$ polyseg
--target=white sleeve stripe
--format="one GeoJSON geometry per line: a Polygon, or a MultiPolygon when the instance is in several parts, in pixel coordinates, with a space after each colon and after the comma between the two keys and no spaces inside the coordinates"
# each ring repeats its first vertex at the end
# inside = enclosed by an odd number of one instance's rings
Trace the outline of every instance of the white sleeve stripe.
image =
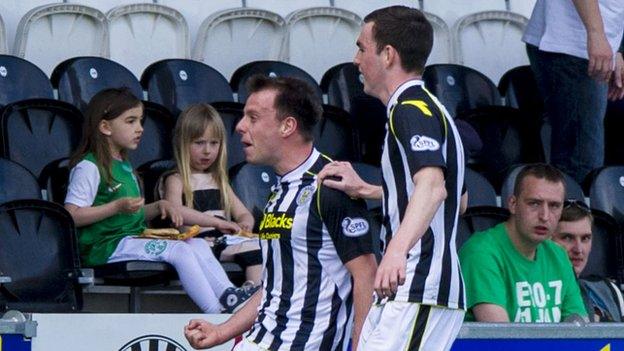
{"type": "Polygon", "coordinates": [[[79,207],[91,207],[95,199],[100,181],[100,176],[98,168],[93,162],[85,160],[80,162],[70,171],[69,182],[65,203],[73,204],[79,207]]]}

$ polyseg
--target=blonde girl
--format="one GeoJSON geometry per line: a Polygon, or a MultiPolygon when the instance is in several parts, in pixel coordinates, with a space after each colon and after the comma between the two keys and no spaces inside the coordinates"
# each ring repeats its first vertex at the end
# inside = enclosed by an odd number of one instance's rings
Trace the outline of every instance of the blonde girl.
{"type": "Polygon", "coordinates": [[[204,240],[194,239],[186,241],[164,240],[149,240],[137,238],[145,228],[145,222],[159,215],[163,218],[170,218],[174,224],[182,224],[182,218],[176,205],[164,200],[145,205],[133,169],[127,159],[127,152],[137,148],[142,134],[143,104],[127,89],[105,89],[93,97],[87,108],[82,142],[72,160],[68,190],[65,201],[65,206],[72,216],[79,231],[79,248],[84,266],[96,266],[114,262],[130,260],[165,261],[174,266],[187,293],[204,312],[232,311],[250,295],[246,291],[234,288],[204,240]]]}
{"type": "Polygon", "coordinates": [[[174,204],[186,207],[181,213],[186,224],[198,224],[202,226],[208,239],[220,238],[213,241],[213,252],[222,261],[235,261],[244,268],[247,279],[258,285],[261,277],[261,254],[258,241],[229,235],[221,237],[225,234],[237,233],[241,230],[251,231],[254,224],[253,217],[230,187],[226,170],[227,158],[224,125],[217,111],[208,104],[196,104],[185,109],[178,118],[174,132],[174,154],[177,165],[176,172],[165,179],[165,199],[174,204]]]}

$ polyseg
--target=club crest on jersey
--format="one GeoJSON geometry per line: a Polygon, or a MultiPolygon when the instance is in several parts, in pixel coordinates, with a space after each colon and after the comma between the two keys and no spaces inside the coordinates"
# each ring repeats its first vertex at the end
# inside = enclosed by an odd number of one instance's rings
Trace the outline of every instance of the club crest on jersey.
{"type": "Polygon", "coordinates": [[[305,187],[304,187],[299,193],[296,200],[297,205],[301,206],[302,205],[306,203],[311,197],[315,189],[314,185],[310,185],[305,187]]]}
{"type": "Polygon", "coordinates": [[[410,141],[412,151],[434,151],[438,150],[440,146],[438,142],[434,139],[424,135],[414,135],[410,141]]]}
{"type": "Polygon", "coordinates": [[[363,218],[358,218],[360,217],[355,218],[345,217],[341,223],[342,227],[343,234],[350,237],[357,237],[366,234],[369,230],[369,223],[363,218]]]}

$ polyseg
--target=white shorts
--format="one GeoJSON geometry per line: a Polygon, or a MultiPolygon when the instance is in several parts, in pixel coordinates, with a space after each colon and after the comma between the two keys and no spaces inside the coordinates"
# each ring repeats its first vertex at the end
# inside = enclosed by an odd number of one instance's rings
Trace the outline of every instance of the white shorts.
{"type": "Polygon", "coordinates": [[[433,351],[450,349],[461,327],[465,311],[435,306],[423,305],[417,303],[393,301],[382,304],[372,306],[363,325],[358,345],[358,351],[381,351],[394,350],[398,351],[409,350],[420,350],[433,351]]]}

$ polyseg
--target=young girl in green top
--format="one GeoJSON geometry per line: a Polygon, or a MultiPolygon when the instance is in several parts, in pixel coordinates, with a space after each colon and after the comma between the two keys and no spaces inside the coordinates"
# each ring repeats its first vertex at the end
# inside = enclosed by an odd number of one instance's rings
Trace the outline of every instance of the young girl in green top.
{"type": "Polygon", "coordinates": [[[127,151],[137,149],[142,134],[143,104],[127,89],[105,89],[94,96],[87,107],[82,141],[71,163],[72,167],[65,205],[79,230],[79,248],[84,266],[96,266],[113,262],[132,260],[161,261],[167,262],[174,266],[185,289],[194,302],[205,312],[215,313],[221,311],[231,312],[250,296],[248,289],[234,288],[205,241],[201,239],[192,239],[184,241],[168,240],[149,240],[137,238],[145,228],[145,221],[160,215],[162,219],[169,217],[176,226],[183,225],[183,220],[178,207],[165,200],[145,205],[131,165],[127,160],[127,151]]]}

